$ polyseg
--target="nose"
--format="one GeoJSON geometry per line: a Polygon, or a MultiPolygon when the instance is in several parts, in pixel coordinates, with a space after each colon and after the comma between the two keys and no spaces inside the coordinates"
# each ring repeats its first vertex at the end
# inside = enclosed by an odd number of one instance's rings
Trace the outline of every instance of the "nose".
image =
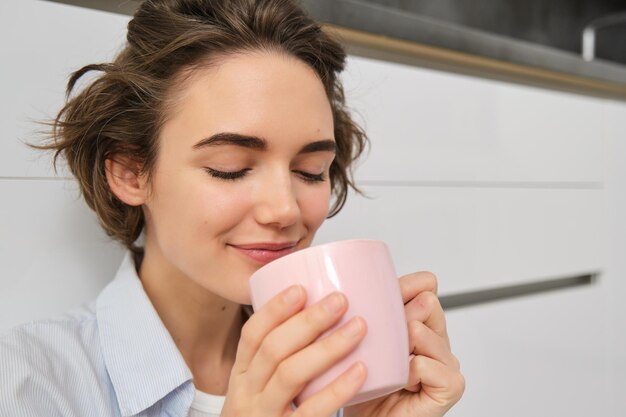
{"type": "Polygon", "coordinates": [[[258,187],[256,191],[255,217],[258,223],[266,225],[272,225],[282,229],[291,226],[297,222],[301,214],[296,193],[290,172],[268,176],[258,187]]]}

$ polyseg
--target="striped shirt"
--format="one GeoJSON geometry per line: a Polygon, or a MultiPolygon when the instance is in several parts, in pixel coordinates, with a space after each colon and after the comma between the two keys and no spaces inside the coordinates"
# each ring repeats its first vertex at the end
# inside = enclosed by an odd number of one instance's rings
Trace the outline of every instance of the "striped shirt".
{"type": "Polygon", "coordinates": [[[133,258],[129,252],[124,259],[114,280],[100,293],[95,302],[55,319],[23,324],[0,337],[0,417],[117,417],[126,416],[149,417],[187,417],[195,392],[191,373],[168,331],[163,324],[145,292],[137,275],[133,258]]]}

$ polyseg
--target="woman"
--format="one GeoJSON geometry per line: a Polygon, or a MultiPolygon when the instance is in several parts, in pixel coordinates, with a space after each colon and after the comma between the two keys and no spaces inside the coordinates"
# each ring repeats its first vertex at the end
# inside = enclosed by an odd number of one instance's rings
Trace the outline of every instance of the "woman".
{"type": "MultiPolygon", "coordinates": [[[[316,395],[294,408],[291,402],[305,384],[356,347],[367,331],[364,322],[357,317],[321,341],[314,342],[347,311],[347,299],[338,292],[305,309],[305,290],[297,286],[288,289],[250,317],[242,306],[250,303],[246,279],[266,262],[310,245],[317,229],[328,215],[340,211],[352,182],[349,168],[364,148],[365,138],[344,107],[343,92],[337,76],[344,66],[345,52],[290,0],[148,0],[142,4],[128,26],[127,45],[113,63],[85,66],[70,78],[68,94],[82,75],[95,69],[102,74],[66,103],[54,122],[54,141],[47,148],[66,158],[86,200],[107,232],[130,250],[116,277],[93,304],[61,318],[22,326],[0,339],[0,416],[27,416],[328,416],[337,410],[356,393],[368,374],[365,365],[358,363],[316,395]],[[143,245],[136,243],[143,231],[143,245]]],[[[400,392],[343,410],[344,416],[441,416],[460,398],[465,385],[456,359],[451,353],[443,312],[436,296],[436,280],[430,273],[417,273],[401,278],[413,358],[408,386],[400,392]]]]}

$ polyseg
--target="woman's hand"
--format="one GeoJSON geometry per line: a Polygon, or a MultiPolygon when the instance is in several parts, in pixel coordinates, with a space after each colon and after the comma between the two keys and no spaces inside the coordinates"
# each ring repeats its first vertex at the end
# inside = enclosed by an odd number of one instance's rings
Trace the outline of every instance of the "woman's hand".
{"type": "Polygon", "coordinates": [[[366,334],[365,320],[356,317],[326,337],[315,341],[322,334],[335,324],[347,310],[347,300],[343,294],[334,293],[304,310],[306,295],[302,286],[292,286],[272,299],[249,319],[243,327],[236,357],[229,381],[228,392],[221,417],[329,416],[357,393],[366,378],[366,368],[361,364],[355,364],[333,382],[301,404],[296,410],[292,410],[292,401],[310,380],[321,374],[354,349],[366,334]]]}
{"type": "Polygon", "coordinates": [[[347,417],[375,417],[436,417],[443,416],[461,397],[465,388],[465,381],[460,371],[459,362],[451,351],[443,310],[437,296],[437,281],[435,276],[428,272],[418,272],[400,278],[401,290],[405,306],[409,335],[410,352],[415,355],[410,364],[409,382],[403,390],[378,399],[346,408],[343,413],[347,417]]]}

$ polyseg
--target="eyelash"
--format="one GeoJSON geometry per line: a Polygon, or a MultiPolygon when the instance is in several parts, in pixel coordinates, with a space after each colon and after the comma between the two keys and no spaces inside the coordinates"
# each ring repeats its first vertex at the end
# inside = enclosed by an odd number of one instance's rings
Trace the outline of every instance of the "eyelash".
{"type": "Polygon", "coordinates": [[[220,171],[207,167],[205,169],[209,175],[215,178],[226,180],[236,180],[244,177],[250,169],[249,168],[238,171],[220,171]]]}
{"type": "Polygon", "coordinates": [[[313,174],[301,171],[293,171],[295,172],[305,181],[314,183],[317,182],[321,182],[325,181],[325,176],[323,173],[319,174],[313,174]]]}
{"type": "MultiPolygon", "coordinates": [[[[229,181],[234,181],[242,178],[246,176],[251,169],[247,168],[239,171],[221,171],[206,167],[205,169],[208,174],[212,177],[229,181]]],[[[325,176],[323,173],[319,174],[313,174],[301,171],[292,171],[299,175],[304,181],[314,183],[321,182],[325,181],[325,176]]]]}

